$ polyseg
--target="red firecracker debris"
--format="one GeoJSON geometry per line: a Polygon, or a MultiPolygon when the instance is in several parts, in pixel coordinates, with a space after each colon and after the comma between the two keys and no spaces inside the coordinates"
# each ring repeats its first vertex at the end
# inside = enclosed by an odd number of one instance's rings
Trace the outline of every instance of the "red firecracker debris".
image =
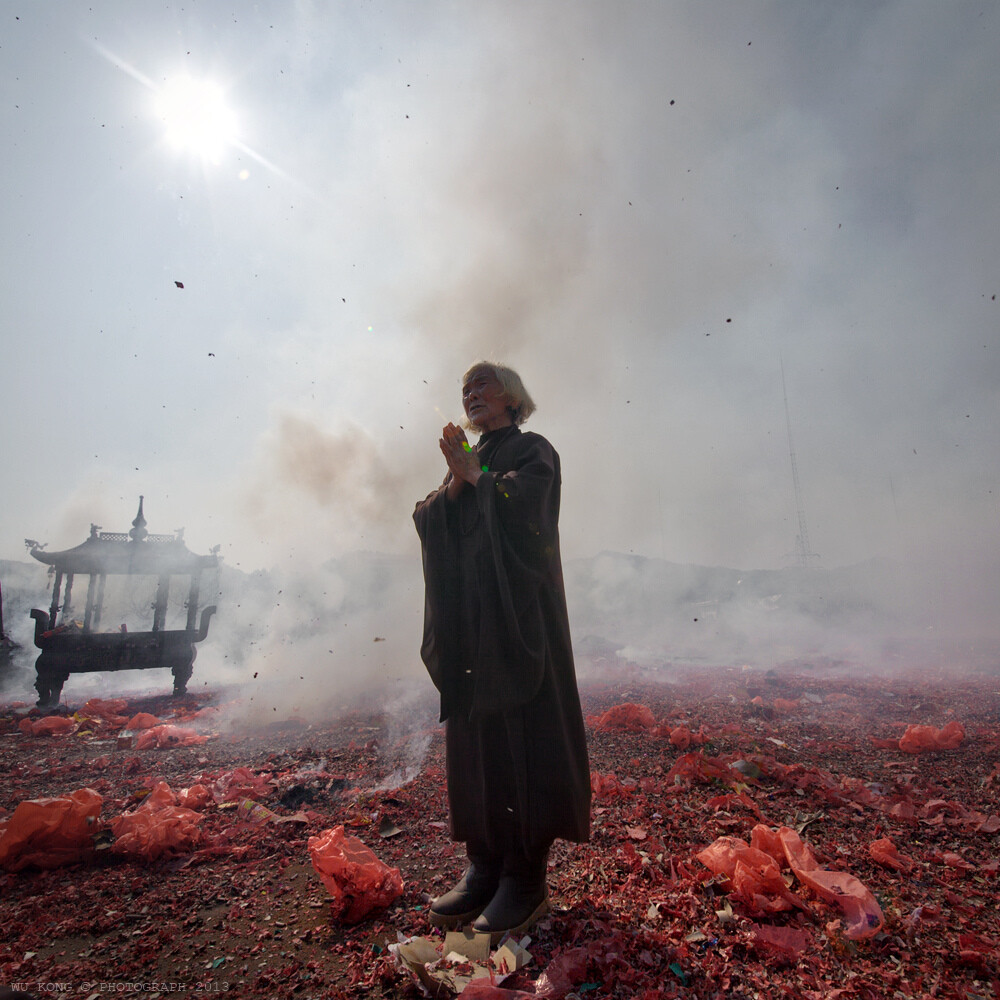
{"type": "MultiPolygon", "coordinates": [[[[592,834],[589,844],[554,844],[547,878],[552,911],[529,931],[532,961],[502,982],[476,986],[494,998],[715,998],[720,996],[860,1000],[925,996],[946,1000],[1000,996],[996,911],[1000,906],[1000,765],[1000,688],[994,671],[964,677],[943,671],[892,675],[816,662],[768,667],[671,668],[665,684],[649,669],[617,664],[581,687],[592,768],[592,834]],[[965,736],[955,746],[908,752],[900,744],[911,725],[945,732],[958,719],[965,736]],[[697,857],[724,837],[733,862],[715,871],[697,857]]],[[[326,720],[272,719],[255,729],[213,731],[216,720],[242,717],[234,693],[92,699],[34,733],[43,716],[27,705],[0,705],[0,908],[0,982],[106,984],[176,982],[191,991],[280,1000],[311,996],[356,1000],[417,995],[388,952],[399,937],[441,939],[427,919],[429,901],[455,884],[466,864],[464,848],[449,841],[443,741],[429,684],[426,711],[389,715],[385,695],[345,705],[326,720]],[[313,868],[308,842],[335,828],[378,850],[376,859],[404,883],[397,896],[362,915],[346,892],[337,904],[313,868]],[[84,793],[90,810],[70,810],[69,828],[45,845],[44,824],[14,843],[30,804],[84,793]],[[188,729],[203,741],[140,747],[137,741],[160,726],[188,729]],[[144,712],[157,723],[146,730],[125,728],[144,712]]]]}

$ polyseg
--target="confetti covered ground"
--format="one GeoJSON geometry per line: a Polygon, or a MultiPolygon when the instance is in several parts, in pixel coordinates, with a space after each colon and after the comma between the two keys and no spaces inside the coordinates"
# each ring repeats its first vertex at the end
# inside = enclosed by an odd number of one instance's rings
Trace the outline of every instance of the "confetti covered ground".
{"type": "MultiPolygon", "coordinates": [[[[531,963],[485,996],[758,998],[1000,997],[1000,935],[996,927],[1000,832],[1000,673],[877,676],[856,668],[821,671],[800,666],[766,671],[724,666],[687,673],[619,668],[612,679],[582,683],[594,785],[592,841],[586,845],[556,844],[549,863],[552,913],[531,932],[531,963]],[[725,836],[749,843],[756,827],[793,829],[823,870],[851,877],[876,903],[881,920],[868,936],[851,936],[848,908],[820,896],[783,867],[781,878],[797,905],[783,906],[772,893],[739,890],[734,879],[708,869],[698,855],[725,836]],[[913,744],[914,734],[943,732],[954,722],[962,735],[951,750],[913,744]]],[[[427,923],[428,900],[448,888],[463,870],[464,852],[448,841],[441,730],[433,724],[422,733],[426,754],[411,774],[402,773],[415,742],[372,701],[318,726],[291,719],[239,733],[220,724],[230,691],[179,699],[152,696],[69,706],[64,732],[49,734],[26,706],[0,705],[0,824],[8,823],[20,803],[91,788],[102,801],[80,856],[48,871],[9,857],[0,874],[0,983],[40,996],[192,993],[279,997],[417,997],[421,992],[388,951],[400,936],[441,938],[427,923]],[[402,875],[404,890],[393,903],[349,925],[336,918],[307,851],[308,838],[340,824],[402,875]],[[191,807],[185,826],[147,853],[114,834],[161,782],[191,807]]]]}

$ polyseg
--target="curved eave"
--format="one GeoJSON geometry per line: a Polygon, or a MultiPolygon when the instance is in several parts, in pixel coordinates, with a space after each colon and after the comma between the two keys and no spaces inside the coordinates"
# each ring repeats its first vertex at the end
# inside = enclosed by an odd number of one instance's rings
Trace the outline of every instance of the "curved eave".
{"type": "Polygon", "coordinates": [[[32,549],[30,553],[35,559],[67,574],[148,575],[190,575],[217,564],[217,556],[201,556],[191,553],[181,541],[168,543],[122,542],[90,538],[76,548],[51,553],[40,549],[32,549]]]}

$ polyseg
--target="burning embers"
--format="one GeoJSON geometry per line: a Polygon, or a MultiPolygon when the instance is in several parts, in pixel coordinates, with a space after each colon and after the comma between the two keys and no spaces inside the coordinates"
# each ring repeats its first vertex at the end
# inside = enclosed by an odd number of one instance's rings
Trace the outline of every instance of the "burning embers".
{"type": "Polygon", "coordinates": [[[49,566],[54,577],[50,610],[32,609],[30,613],[35,622],[34,644],[42,651],[36,661],[38,706],[57,705],[63,685],[71,673],[158,668],[169,668],[174,676],[174,694],[183,694],[193,669],[197,642],[205,640],[215,605],[205,607],[197,619],[202,571],[217,565],[216,552],[203,557],[190,552],[183,543],[183,528],[174,535],[148,534],[140,496],[138,512],[128,533],[106,532],[92,523],[90,537],[74,548],[58,552],[45,552],[37,542],[26,540],[31,556],[49,566]],[[130,594],[136,594],[141,577],[155,579],[152,626],[147,630],[130,629],[126,621],[107,631],[100,631],[109,577],[123,579],[130,594]],[[188,578],[185,628],[166,629],[172,577],[188,578]],[[73,593],[76,576],[88,576],[85,606],[82,619],[74,616],[73,593]]]}

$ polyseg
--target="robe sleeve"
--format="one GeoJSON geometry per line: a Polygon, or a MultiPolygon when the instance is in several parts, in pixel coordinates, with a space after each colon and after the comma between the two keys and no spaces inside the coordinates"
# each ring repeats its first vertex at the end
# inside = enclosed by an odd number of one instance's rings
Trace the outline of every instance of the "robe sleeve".
{"type": "Polygon", "coordinates": [[[447,498],[445,491],[448,483],[447,478],[440,488],[416,505],[413,516],[421,542],[425,592],[424,622],[421,657],[432,680],[442,697],[442,721],[447,717],[452,706],[449,676],[458,666],[459,648],[456,639],[460,625],[460,579],[458,543],[455,535],[458,512],[454,503],[447,498]]]}

